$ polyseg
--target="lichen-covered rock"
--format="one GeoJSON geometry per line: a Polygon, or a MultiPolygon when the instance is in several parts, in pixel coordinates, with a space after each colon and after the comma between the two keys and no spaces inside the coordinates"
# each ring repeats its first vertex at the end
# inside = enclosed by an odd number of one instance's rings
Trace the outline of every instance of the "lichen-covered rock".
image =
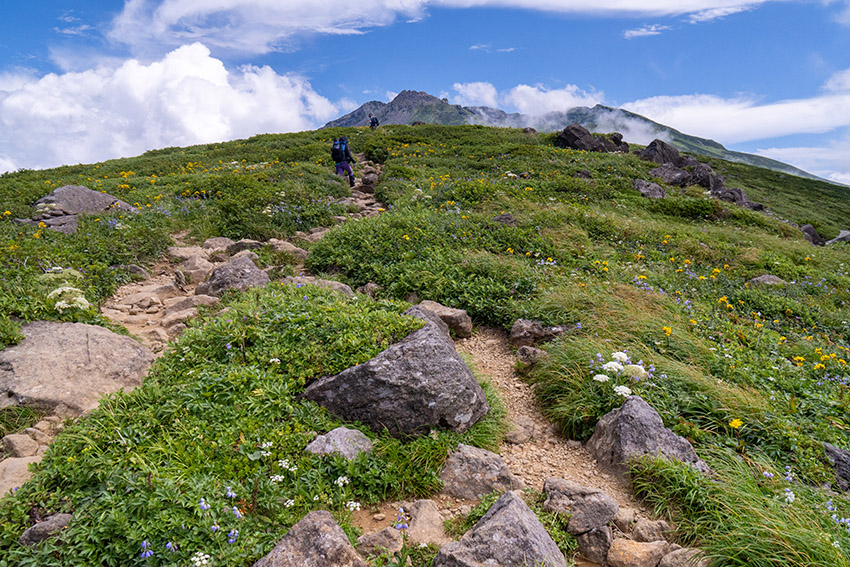
{"type": "Polygon", "coordinates": [[[510,342],[515,346],[532,346],[537,342],[551,339],[564,333],[566,329],[562,326],[545,326],[539,321],[524,319],[521,318],[516,320],[512,326],[510,337],[510,342]]]}
{"type": "Polygon", "coordinates": [[[71,514],[60,513],[52,515],[41,522],[40,521],[23,532],[18,541],[21,545],[32,546],[37,544],[55,535],[60,531],[67,527],[73,518],[71,514]]]}
{"type": "Polygon", "coordinates": [[[662,199],[666,197],[666,193],[663,187],[655,183],[639,179],[633,179],[633,187],[636,191],[640,192],[643,197],[653,199],[662,199]]]}
{"type": "Polygon", "coordinates": [[[364,556],[369,557],[377,556],[387,552],[391,554],[401,550],[403,546],[403,539],[398,529],[391,527],[387,527],[380,531],[364,534],[358,538],[357,551],[364,556]]]}
{"type": "Polygon", "coordinates": [[[607,560],[609,549],[613,541],[611,531],[608,526],[600,526],[577,536],[578,550],[581,556],[590,561],[604,565],[607,560]]]}
{"type": "Polygon", "coordinates": [[[354,295],[354,293],[349,286],[341,282],[330,280],[321,279],[311,276],[288,276],[282,279],[281,284],[294,285],[300,287],[306,285],[312,285],[336,291],[349,296],[354,295]]]}
{"type": "Polygon", "coordinates": [[[366,562],[359,556],[343,531],[334,520],[328,511],[312,511],[292,527],[270,553],[255,563],[253,567],[368,567],[366,562]]]}
{"type": "Polygon", "coordinates": [[[504,491],[524,488],[521,480],[513,475],[502,458],[493,452],[467,445],[459,444],[455,452],[450,455],[445,464],[440,476],[443,483],[443,492],[459,498],[470,500],[477,500],[495,490],[504,491]]]}
{"type": "Polygon", "coordinates": [[[670,545],[665,541],[658,541],[649,543],[637,542],[626,539],[615,539],[609,548],[607,560],[610,567],[657,567],[662,558],[669,553],[670,545]]]}
{"type": "Polygon", "coordinates": [[[305,451],[316,454],[338,454],[348,460],[354,460],[362,452],[370,453],[374,445],[367,436],[358,430],[339,427],[324,435],[320,435],[309,444],[307,446],[305,451]]]}
{"type": "Polygon", "coordinates": [[[615,500],[600,490],[584,486],[569,480],[558,478],[549,478],[544,483],[543,489],[546,496],[544,507],[547,511],[568,515],[567,531],[574,535],[585,533],[599,527],[607,525],[618,511],[619,506],[615,500]]]}
{"type": "Polygon", "coordinates": [[[236,289],[240,291],[245,291],[254,287],[262,287],[269,283],[270,279],[268,275],[257,267],[249,257],[242,257],[228,261],[214,269],[210,276],[209,280],[198,285],[195,291],[196,295],[208,295],[220,297],[229,289],[236,289]]]}
{"type": "Polygon", "coordinates": [[[672,533],[672,528],[666,521],[662,520],[653,521],[645,519],[641,519],[633,527],[631,536],[633,540],[641,542],[665,541],[668,535],[672,533]]]}
{"type": "Polygon", "coordinates": [[[431,311],[441,318],[444,323],[461,338],[467,338],[471,336],[473,327],[471,319],[465,310],[447,307],[433,301],[426,300],[421,302],[420,306],[431,311]]]}
{"type": "Polygon", "coordinates": [[[337,375],[321,378],[308,386],[303,395],[345,419],[365,423],[376,433],[386,428],[394,437],[426,432],[435,426],[461,432],[467,430],[490,410],[484,394],[470,370],[457,353],[444,322],[429,311],[414,305],[404,313],[425,320],[425,326],[388,348],[370,361],[345,370],[337,375]]]}

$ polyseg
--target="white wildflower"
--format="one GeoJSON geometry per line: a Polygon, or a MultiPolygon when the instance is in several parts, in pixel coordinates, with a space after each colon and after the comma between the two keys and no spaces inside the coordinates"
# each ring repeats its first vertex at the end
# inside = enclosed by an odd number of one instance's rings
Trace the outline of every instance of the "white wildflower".
{"type": "Polygon", "coordinates": [[[338,487],[342,487],[350,483],[349,477],[345,476],[341,476],[335,481],[334,482],[338,487]]]}
{"type": "Polygon", "coordinates": [[[359,511],[361,508],[360,503],[356,501],[349,501],[345,504],[349,511],[359,511]]]}
{"type": "Polygon", "coordinates": [[[81,295],[83,294],[82,290],[72,287],[68,286],[64,286],[56,289],[50,292],[47,296],[48,299],[54,299],[58,297],[66,294],[73,295],[81,295]]]}
{"type": "Polygon", "coordinates": [[[789,504],[791,504],[795,501],[796,497],[793,491],[789,490],[791,489],[786,488],[785,491],[785,502],[789,504]]]}
{"type": "Polygon", "coordinates": [[[295,503],[293,499],[288,499],[283,502],[283,506],[286,508],[291,508],[295,503]]]}
{"type": "Polygon", "coordinates": [[[197,567],[205,566],[210,564],[210,556],[200,551],[198,551],[191,557],[191,561],[194,566],[197,567]]]}
{"type": "Polygon", "coordinates": [[[612,361],[607,363],[602,366],[602,370],[609,372],[615,372],[619,373],[623,371],[624,367],[620,363],[615,361],[612,361]]]}
{"type": "Polygon", "coordinates": [[[640,379],[644,379],[648,377],[647,371],[640,365],[631,364],[624,367],[624,373],[628,376],[634,378],[640,379]]]}
{"type": "Polygon", "coordinates": [[[626,386],[622,385],[614,387],[614,391],[615,393],[621,396],[626,397],[630,396],[633,392],[626,386]]]}
{"type": "Polygon", "coordinates": [[[285,477],[282,475],[272,475],[270,478],[271,481],[275,483],[279,483],[284,481],[285,477]]]}
{"type": "Polygon", "coordinates": [[[593,376],[593,380],[599,382],[603,383],[608,381],[609,380],[610,380],[609,376],[602,374],[597,374],[593,376]]]}
{"type": "Polygon", "coordinates": [[[619,351],[617,352],[612,353],[611,358],[618,362],[623,363],[627,361],[629,357],[628,356],[625,352],[619,351]]]}

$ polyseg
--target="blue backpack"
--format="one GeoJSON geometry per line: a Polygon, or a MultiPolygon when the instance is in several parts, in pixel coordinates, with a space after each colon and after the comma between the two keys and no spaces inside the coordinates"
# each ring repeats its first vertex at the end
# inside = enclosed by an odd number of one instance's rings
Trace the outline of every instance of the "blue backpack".
{"type": "Polygon", "coordinates": [[[334,139],[331,151],[331,156],[335,163],[342,163],[347,158],[345,157],[346,151],[346,141],[341,139],[334,139]]]}

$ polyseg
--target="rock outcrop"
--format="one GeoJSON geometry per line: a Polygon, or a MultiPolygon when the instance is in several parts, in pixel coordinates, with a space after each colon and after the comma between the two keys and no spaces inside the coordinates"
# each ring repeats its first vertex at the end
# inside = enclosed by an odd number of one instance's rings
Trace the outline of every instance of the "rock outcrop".
{"type": "Polygon", "coordinates": [[[542,341],[550,340],[564,333],[567,329],[562,326],[547,326],[538,321],[525,319],[520,318],[516,320],[512,326],[510,334],[510,342],[515,346],[532,346],[536,343],[542,341]]]}
{"type": "Polygon", "coordinates": [[[578,124],[570,124],[559,134],[555,142],[556,147],[596,152],[618,152],[629,153],[629,145],[623,141],[621,134],[615,133],[604,136],[595,136],[582,126],[578,124]]]}
{"type": "Polygon", "coordinates": [[[92,190],[84,186],[66,185],[55,190],[35,202],[35,213],[32,219],[15,219],[22,224],[36,225],[43,223],[50,229],[69,234],[76,232],[78,225],[77,215],[84,213],[94,214],[111,211],[121,211],[138,214],[138,210],[129,204],[108,194],[92,190]]]}
{"type": "Polygon", "coordinates": [[[524,485],[521,480],[513,475],[501,457],[493,452],[467,445],[460,444],[455,452],[451,454],[447,460],[441,473],[440,478],[444,485],[443,492],[459,498],[470,500],[477,500],[495,490],[506,492],[513,489],[522,489],[524,485]]]}
{"type": "Polygon", "coordinates": [[[389,348],[370,361],[345,370],[337,375],[321,378],[308,386],[303,395],[345,419],[364,423],[377,432],[386,428],[393,436],[404,436],[426,432],[434,426],[464,432],[489,411],[484,393],[470,370],[459,356],[442,320],[429,311],[415,305],[404,313],[425,320],[425,326],[389,348]]]}
{"type": "Polygon", "coordinates": [[[366,562],[359,556],[343,531],[335,521],[329,512],[321,510],[311,512],[294,525],[269,554],[255,563],[253,567],[309,567],[313,566],[354,567],[368,567],[366,562]]]}
{"type": "Polygon", "coordinates": [[[227,290],[234,289],[245,291],[254,287],[262,287],[269,283],[270,279],[266,273],[258,268],[250,258],[244,256],[229,261],[215,268],[212,272],[208,280],[198,285],[195,291],[196,295],[206,295],[221,297],[227,290]]]}
{"type": "Polygon", "coordinates": [[[358,430],[341,427],[332,430],[326,434],[317,436],[305,449],[308,452],[316,454],[338,454],[347,460],[354,460],[361,453],[367,453],[372,451],[373,444],[367,436],[358,430]]]}

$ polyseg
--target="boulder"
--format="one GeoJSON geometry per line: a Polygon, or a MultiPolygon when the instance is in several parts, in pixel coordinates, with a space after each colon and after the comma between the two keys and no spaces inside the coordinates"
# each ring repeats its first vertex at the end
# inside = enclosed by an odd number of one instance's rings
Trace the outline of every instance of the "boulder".
{"type": "Polygon", "coordinates": [[[637,517],[637,513],[635,509],[631,508],[625,508],[621,507],[613,517],[613,521],[615,525],[622,533],[627,534],[631,531],[631,527],[637,517]]]}
{"type": "Polygon", "coordinates": [[[472,323],[471,319],[465,310],[452,308],[444,306],[434,301],[427,300],[422,302],[418,305],[436,314],[459,338],[469,338],[472,334],[472,323]]]}
{"type": "Polygon", "coordinates": [[[840,230],[839,235],[835,238],[828,241],[825,243],[828,245],[836,244],[840,242],[850,242],[850,231],[846,230],[840,230]]]}
{"type": "Polygon", "coordinates": [[[270,239],[269,244],[278,252],[285,252],[293,255],[301,260],[305,260],[309,254],[309,252],[286,241],[275,239],[270,239]]]}
{"type": "Polygon", "coordinates": [[[555,142],[556,147],[567,148],[585,151],[603,152],[606,151],[603,142],[594,136],[585,128],[578,124],[570,124],[559,134],[555,142]]]}
{"type": "Polygon", "coordinates": [[[367,295],[373,298],[377,297],[378,293],[384,289],[383,287],[378,284],[373,282],[370,282],[366,284],[357,288],[356,293],[367,295]]]}
{"type": "Polygon", "coordinates": [[[524,444],[531,440],[535,432],[535,423],[530,417],[524,416],[517,416],[513,421],[513,427],[506,433],[505,438],[506,441],[513,444],[524,444]]]}
{"type": "Polygon", "coordinates": [[[509,213],[503,213],[496,216],[491,219],[494,222],[507,226],[517,226],[517,222],[514,216],[509,213]]]}
{"type": "Polygon", "coordinates": [[[846,492],[850,492],[850,451],[845,450],[828,443],[823,444],[827,459],[829,460],[833,467],[837,483],[840,489],[846,492]]]}
{"type": "Polygon", "coordinates": [[[750,201],[742,188],[727,188],[721,182],[718,186],[714,187],[710,190],[711,196],[716,199],[733,203],[741,207],[753,210],[764,210],[764,205],[750,201]]]}
{"type": "Polygon", "coordinates": [[[403,539],[399,531],[393,527],[388,527],[376,532],[364,534],[358,538],[357,551],[364,556],[369,557],[377,556],[386,553],[392,554],[401,550],[403,546],[403,539]]]}
{"type": "Polygon", "coordinates": [[[640,158],[662,165],[668,163],[678,167],[680,164],[680,157],[679,152],[676,148],[661,140],[655,139],[642,151],[638,154],[640,158]]]}
{"type": "Polygon", "coordinates": [[[73,518],[72,514],[59,513],[50,516],[32,526],[23,532],[18,541],[21,545],[28,546],[33,546],[55,535],[62,530],[67,527],[73,518]]]}
{"type": "Polygon", "coordinates": [[[96,408],[101,397],[122,389],[129,390],[140,385],[154,358],[153,353],[131,338],[114,333],[102,327],[78,323],[38,321],[22,326],[23,341],[0,352],[0,393],[14,398],[18,404],[38,407],[64,415],[75,415],[96,408]]]}
{"type": "Polygon", "coordinates": [[[184,261],[180,267],[189,283],[196,284],[204,281],[214,268],[215,266],[203,256],[199,255],[195,255],[184,261]]]}
{"type": "Polygon", "coordinates": [[[524,319],[517,319],[514,323],[511,330],[510,342],[515,346],[532,346],[539,341],[549,340],[564,333],[566,329],[562,326],[545,326],[539,321],[524,319]]]}
{"type": "Polygon", "coordinates": [[[566,560],[553,540],[528,506],[512,492],[508,492],[498,500],[473,528],[458,541],[447,544],[441,548],[432,563],[432,567],[478,567],[503,565],[508,566],[566,567],[566,560]]]}
{"type": "Polygon", "coordinates": [[[550,478],[545,481],[543,490],[546,496],[543,507],[548,511],[570,516],[566,528],[570,534],[579,535],[608,524],[618,511],[619,506],[615,500],[600,490],[583,486],[569,480],[558,478],[550,478]]]}
{"type": "Polygon", "coordinates": [[[193,295],[184,297],[172,298],[166,299],[164,303],[168,314],[174,313],[188,309],[195,308],[202,306],[209,306],[218,304],[221,300],[217,297],[204,295],[193,295]]]}
{"type": "Polygon", "coordinates": [[[665,520],[654,520],[640,519],[633,527],[631,536],[633,540],[641,542],[666,541],[667,535],[672,533],[672,528],[665,520]]]}
{"type": "Polygon", "coordinates": [[[816,246],[824,246],[826,243],[825,239],[821,236],[820,236],[815,227],[810,224],[803,224],[800,228],[805,238],[812,244],[816,246]]]}
{"type": "Polygon", "coordinates": [[[181,247],[175,246],[171,246],[166,249],[167,255],[172,261],[183,262],[195,257],[200,257],[206,259],[208,258],[208,251],[198,246],[185,246],[181,247]]]}
{"type": "Polygon", "coordinates": [[[259,249],[263,246],[262,242],[250,239],[240,239],[240,240],[229,245],[226,249],[227,254],[234,255],[244,250],[255,250],[259,249]]]}
{"type": "Polygon", "coordinates": [[[633,188],[642,194],[642,196],[646,198],[657,199],[666,197],[666,193],[663,187],[655,183],[639,179],[633,179],[633,188]]]}
{"type": "Polygon", "coordinates": [[[190,308],[179,311],[172,311],[162,319],[159,322],[160,326],[167,329],[176,325],[184,323],[190,319],[198,316],[198,310],[194,308],[190,308]]]}
{"type": "Polygon", "coordinates": [[[588,560],[602,565],[606,564],[609,550],[613,540],[611,530],[608,526],[601,526],[577,536],[578,550],[581,556],[588,560]]]}
{"type": "Polygon", "coordinates": [[[225,237],[212,237],[204,241],[203,245],[203,249],[207,250],[211,252],[217,250],[226,250],[227,248],[235,243],[232,239],[225,237]]]}
{"type": "Polygon", "coordinates": [[[478,500],[495,490],[506,492],[515,489],[520,489],[524,487],[522,481],[513,475],[502,458],[493,452],[463,444],[459,444],[456,451],[449,456],[440,474],[440,478],[443,483],[443,492],[456,497],[469,500],[478,500]]]}
{"type": "Polygon", "coordinates": [[[312,276],[288,276],[282,279],[281,284],[295,285],[296,287],[300,287],[304,285],[312,285],[336,291],[346,295],[352,296],[354,293],[348,285],[337,281],[320,279],[312,276]]]}
{"type": "Polygon", "coordinates": [[[516,356],[519,362],[526,365],[532,365],[548,357],[548,354],[545,350],[530,346],[520,346],[517,350],[516,356]]]}
{"type": "Polygon", "coordinates": [[[10,434],[2,437],[2,443],[4,451],[10,456],[15,458],[24,457],[28,457],[36,455],[39,447],[39,443],[29,435],[23,434],[10,434]]]}
{"type": "Polygon", "coordinates": [[[650,543],[637,542],[626,539],[615,539],[609,549],[607,560],[610,567],[657,567],[662,558],[669,553],[670,545],[665,541],[658,541],[650,543]]]}
{"type": "Polygon", "coordinates": [[[321,378],[308,386],[302,396],[314,401],[347,420],[362,422],[378,433],[385,428],[393,435],[399,437],[426,432],[435,426],[461,432],[466,431],[490,410],[483,391],[470,370],[457,353],[444,322],[429,311],[415,305],[404,313],[425,320],[425,325],[367,362],[345,370],[337,375],[321,378]]]}
{"type": "Polygon", "coordinates": [[[121,264],[112,266],[113,269],[124,271],[134,276],[134,279],[143,280],[147,280],[151,279],[150,273],[144,268],[136,264],[121,264]]]}
{"type": "Polygon", "coordinates": [[[686,171],[677,167],[670,163],[664,163],[664,164],[649,171],[650,175],[660,178],[665,184],[683,187],[689,185],[691,182],[691,175],[686,171]]]}
{"type": "Polygon", "coordinates": [[[240,291],[245,291],[251,288],[264,286],[270,282],[269,276],[255,265],[252,260],[246,257],[231,260],[214,269],[210,276],[209,280],[198,285],[195,291],[196,295],[208,295],[220,297],[227,291],[231,289],[236,289],[240,291]]]}
{"type": "Polygon", "coordinates": [[[71,235],[76,231],[78,226],[77,215],[81,213],[93,214],[111,211],[122,211],[134,213],[139,213],[136,208],[108,194],[92,190],[86,187],[73,185],[67,185],[57,189],[35,202],[35,214],[31,220],[18,219],[21,223],[33,225],[43,222],[48,228],[71,235]]]}
{"type": "Polygon", "coordinates": [[[774,275],[766,274],[753,278],[747,282],[746,282],[745,286],[750,287],[771,286],[780,285],[787,285],[786,281],[774,275]]]}
{"type": "Polygon", "coordinates": [[[656,455],[686,463],[706,474],[709,470],[705,462],[698,458],[691,444],[665,427],[661,418],[655,410],[641,398],[633,395],[627,398],[621,407],[610,412],[601,418],[586,445],[586,449],[597,461],[600,467],[621,476],[626,476],[628,472],[627,461],[632,458],[644,455],[656,455]]]}
{"type": "Polygon", "coordinates": [[[374,445],[367,436],[358,430],[350,429],[343,427],[339,427],[332,430],[326,434],[317,436],[305,449],[308,452],[316,454],[338,454],[347,460],[354,460],[361,452],[370,453],[374,445]]]}
{"type": "Polygon", "coordinates": [[[359,556],[343,531],[334,520],[329,512],[321,510],[309,513],[291,528],[270,553],[255,563],[254,567],[368,567],[366,562],[359,556]]]}
{"type": "Polygon", "coordinates": [[[716,177],[713,170],[709,165],[702,163],[697,163],[691,171],[690,175],[692,184],[698,185],[706,189],[710,189],[712,185],[712,178],[716,177]]]}
{"type": "Polygon", "coordinates": [[[40,455],[35,456],[16,458],[6,458],[0,462],[0,497],[4,496],[11,491],[21,486],[32,476],[32,472],[28,468],[30,464],[34,464],[40,462],[43,457],[40,455]]]}
{"type": "Polygon", "coordinates": [[[671,552],[663,557],[657,567],[710,567],[709,560],[702,558],[700,550],[691,548],[682,548],[671,552]]]}
{"type": "Polygon", "coordinates": [[[429,499],[421,499],[410,503],[403,503],[403,508],[409,519],[407,533],[410,541],[414,544],[432,544],[439,547],[448,543],[452,540],[446,535],[442,517],[434,501],[429,499]]]}

